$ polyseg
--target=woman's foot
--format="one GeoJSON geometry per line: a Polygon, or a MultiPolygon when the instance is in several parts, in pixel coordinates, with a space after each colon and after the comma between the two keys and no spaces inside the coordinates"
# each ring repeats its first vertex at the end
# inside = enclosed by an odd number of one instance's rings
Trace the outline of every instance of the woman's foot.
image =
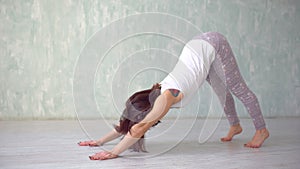
{"type": "Polygon", "coordinates": [[[221,141],[226,142],[231,141],[234,136],[241,133],[242,131],[242,126],[241,128],[240,124],[235,125],[231,126],[228,133],[226,137],[221,138],[221,141]]]}
{"type": "Polygon", "coordinates": [[[258,130],[256,132],[254,136],[251,141],[247,142],[249,143],[244,144],[245,147],[253,148],[257,148],[261,147],[261,146],[265,140],[269,137],[269,132],[265,127],[264,129],[258,130]]]}

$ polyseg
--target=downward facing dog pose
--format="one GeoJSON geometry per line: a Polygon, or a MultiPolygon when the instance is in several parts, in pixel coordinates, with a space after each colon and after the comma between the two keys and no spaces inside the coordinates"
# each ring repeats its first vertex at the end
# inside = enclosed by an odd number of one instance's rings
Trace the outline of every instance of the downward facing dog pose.
{"type": "Polygon", "coordinates": [[[253,121],[256,131],[251,141],[250,141],[243,146],[253,148],[259,148],[269,136],[269,132],[266,128],[265,122],[256,96],[247,86],[241,75],[236,61],[230,46],[225,37],[217,32],[209,32],[197,36],[186,44],[179,58],[178,62],[172,71],[160,84],[155,84],[151,89],[138,92],[133,95],[127,100],[125,109],[120,119],[119,125],[116,125],[114,130],[98,140],[87,141],[77,143],[81,146],[100,146],[123,135],[123,139],[110,151],[99,152],[89,158],[92,160],[102,160],[116,158],[121,153],[131,147],[136,151],[146,151],[143,142],[144,134],[153,126],[159,123],[159,120],[164,117],[170,108],[175,108],[182,107],[188,104],[193,95],[203,83],[206,79],[218,96],[219,100],[222,105],[230,126],[227,136],[220,139],[224,142],[231,141],[234,136],[241,133],[242,131],[236,111],[232,94],[236,96],[244,105],[253,121]]]}

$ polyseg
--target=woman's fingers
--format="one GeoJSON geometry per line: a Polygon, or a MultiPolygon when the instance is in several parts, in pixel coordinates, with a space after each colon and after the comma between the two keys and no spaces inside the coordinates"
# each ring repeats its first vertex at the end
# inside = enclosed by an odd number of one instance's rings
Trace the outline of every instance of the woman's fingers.
{"type": "Polygon", "coordinates": [[[89,141],[82,141],[84,142],[79,142],[78,145],[81,146],[88,146],[89,145],[89,141]]]}
{"type": "Polygon", "coordinates": [[[116,158],[119,156],[113,154],[110,152],[102,151],[104,152],[97,153],[91,156],[88,157],[92,160],[104,160],[116,158]]]}
{"type": "Polygon", "coordinates": [[[97,142],[95,141],[91,141],[89,144],[89,146],[99,146],[97,142]]]}
{"type": "Polygon", "coordinates": [[[87,141],[79,142],[78,145],[81,146],[99,146],[96,141],[90,140],[92,141],[87,141]]]}

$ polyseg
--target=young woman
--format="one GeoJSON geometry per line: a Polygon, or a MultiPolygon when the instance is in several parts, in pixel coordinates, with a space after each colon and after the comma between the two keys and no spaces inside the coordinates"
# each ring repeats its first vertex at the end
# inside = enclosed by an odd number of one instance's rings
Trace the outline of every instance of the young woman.
{"type": "Polygon", "coordinates": [[[236,112],[232,93],[243,103],[252,119],[256,130],[254,138],[243,146],[253,148],[259,148],[269,136],[269,132],[266,128],[265,122],[256,96],[247,86],[241,75],[236,61],[230,46],[225,37],[217,32],[209,32],[197,36],[186,44],[179,58],[178,62],[172,71],[160,84],[154,85],[151,89],[139,92],[130,97],[126,103],[126,107],[120,120],[120,124],[112,131],[97,141],[87,141],[78,143],[81,146],[98,146],[124,135],[123,139],[110,151],[99,152],[89,158],[92,160],[102,160],[116,158],[121,153],[130,147],[138,151],[145,151],[143,140],[144,135],[149,128],[157,124],[160,119],[164,117],[170,108],[182,107],[188,104],[193,95],[206,79],[218,96],[230,125],[228,135],[220,139],[223,141],[231,141],[234,136],[242,132],[242,128],[239,123],[239,119],[236,112]]]}

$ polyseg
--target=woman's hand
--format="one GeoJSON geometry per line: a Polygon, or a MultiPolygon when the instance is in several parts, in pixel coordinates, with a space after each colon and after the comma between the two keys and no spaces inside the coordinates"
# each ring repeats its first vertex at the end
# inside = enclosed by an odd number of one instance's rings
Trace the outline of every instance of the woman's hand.
{"type": "Polygon", "coordinates": [[[79,142],[78,145],[81,146],[89,146],[94,147],[99,146],[102,144],[97,141],[91,140],[89,141],[79,142]]]}
{"type": "Polygon", "coordinates": [[[104,152],[100,152],[95,154],[91,156],[89,156],[90,160],[102,160],[113,159],[118,157],[118,155],[112,154],[113,153],[106,151],[102,151],[104,152]]]}

